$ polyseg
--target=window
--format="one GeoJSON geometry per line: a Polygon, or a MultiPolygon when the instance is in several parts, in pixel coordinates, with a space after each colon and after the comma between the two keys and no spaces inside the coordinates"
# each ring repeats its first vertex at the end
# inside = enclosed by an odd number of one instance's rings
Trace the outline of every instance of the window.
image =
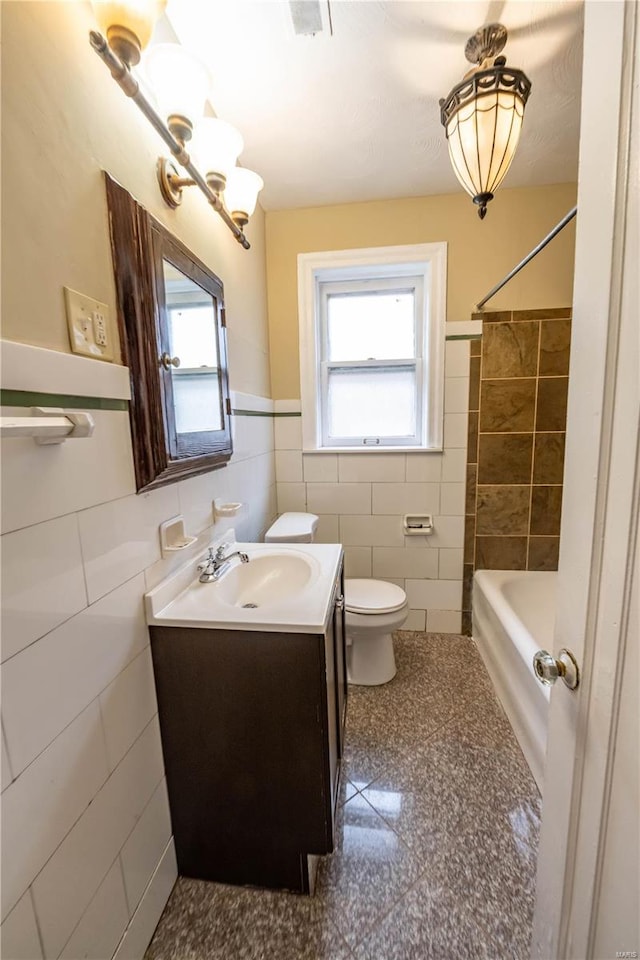
{"type": "Polygon", "coordinates": [[[303,438],[305,450],[442,449],[442,409],[446,268],[446,243],[300,255],[298,262],[303,438]]]}

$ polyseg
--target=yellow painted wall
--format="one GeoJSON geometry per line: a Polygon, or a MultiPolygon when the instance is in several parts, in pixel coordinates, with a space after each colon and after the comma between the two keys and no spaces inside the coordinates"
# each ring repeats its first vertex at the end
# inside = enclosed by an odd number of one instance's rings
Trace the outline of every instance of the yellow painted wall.
{"type": "Polygon", "coordinates": [[[0,4],[2,31],[2,331],[3,337],[61,351],[70,351],[64,308],[63,286],[69,286],[110,305],[115,335],[115,294],[102,169],[106,170],[223,279],[227,309],[230,377],[232,388],[266,396],[270,395],[266,301],[264,217],[259,208],[246,230],[253,247],[250,253],[242,250],[197,190],[187,191],[182,207],[173,212],[162,202],[155,176],[156,157],[167,152],[161,140],[133,103],[124,96],[88,43],[88,33],[96,27],[90,3],[4,0],[0,4]]]}
{"type": "MultiPolygon", "coordinates": [[[[469,319],[477,301],[547,234],[576,201],[577,185],[570,183],[535,188],[500,190],[489,206],[485,220],[481,222],[471,201],[462,190],[456,194],[269,212],[266,216],[268,302],[272,389],[274,399],[295,398],[300,396],[299,374],[297,298],[297,254],[307,252],[441,241],[448,242],[448,279],[447,316],[450,321],[469,319]]],[[[570,306],[572,298],[575,220],[529,265],[487,305],[488,310],[570,306]]]]}

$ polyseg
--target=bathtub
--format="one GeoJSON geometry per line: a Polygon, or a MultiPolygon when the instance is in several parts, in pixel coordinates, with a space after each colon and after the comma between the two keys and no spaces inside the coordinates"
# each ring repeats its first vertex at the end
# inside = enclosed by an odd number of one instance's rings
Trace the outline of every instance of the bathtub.
{"type": "Polygon", "coordinates": [[[474,575],[473,592],[473,636],[498,696],[507,715],[541,793],[543,788],[550,690],[535,678],[532,662],[535,652],[540,649],[552,650],[555,615],[556,572],[539,572],[478,570],[474,575]]]}

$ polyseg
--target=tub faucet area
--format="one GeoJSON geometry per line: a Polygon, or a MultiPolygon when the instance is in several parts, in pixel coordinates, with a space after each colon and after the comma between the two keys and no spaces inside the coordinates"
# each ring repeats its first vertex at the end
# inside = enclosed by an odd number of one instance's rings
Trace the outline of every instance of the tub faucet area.
{"type": "Polygon", "coordinates": [[[249,557],[245,552],[236,551],[225,557],[225,545],[221,545],[215,550],[211,547],[208,551],[208,556],[206,560],[198,564],[198,570],[202,571],[198,580],[202,583],[216,582],[226,572],[229,567],[231,561],[234,557],[238,557],[243,564],[249,563],[249,557]]]}

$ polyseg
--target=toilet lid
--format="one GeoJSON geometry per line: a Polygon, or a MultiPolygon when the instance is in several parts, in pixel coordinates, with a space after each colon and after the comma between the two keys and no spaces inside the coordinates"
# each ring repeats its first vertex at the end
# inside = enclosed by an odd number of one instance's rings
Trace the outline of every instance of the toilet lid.
{"type": "Polygon", "coordinates": [[[394,612],[402,608],[406,603],[407,599],[404,590],[397,585],[383,581],[371,579],[346,579],[345,584],[345,607],[347,611],[366,614],[381,614],[394,612]]]}
{"type": "Polygon", "coordinates": [[[319,518],[315,514],[296,512],[286,512],[279,517],[269,529],[265,535],[265,542],[280,542],[284,543],[303,542],[311,542],[317,528],[319,518]]]}

